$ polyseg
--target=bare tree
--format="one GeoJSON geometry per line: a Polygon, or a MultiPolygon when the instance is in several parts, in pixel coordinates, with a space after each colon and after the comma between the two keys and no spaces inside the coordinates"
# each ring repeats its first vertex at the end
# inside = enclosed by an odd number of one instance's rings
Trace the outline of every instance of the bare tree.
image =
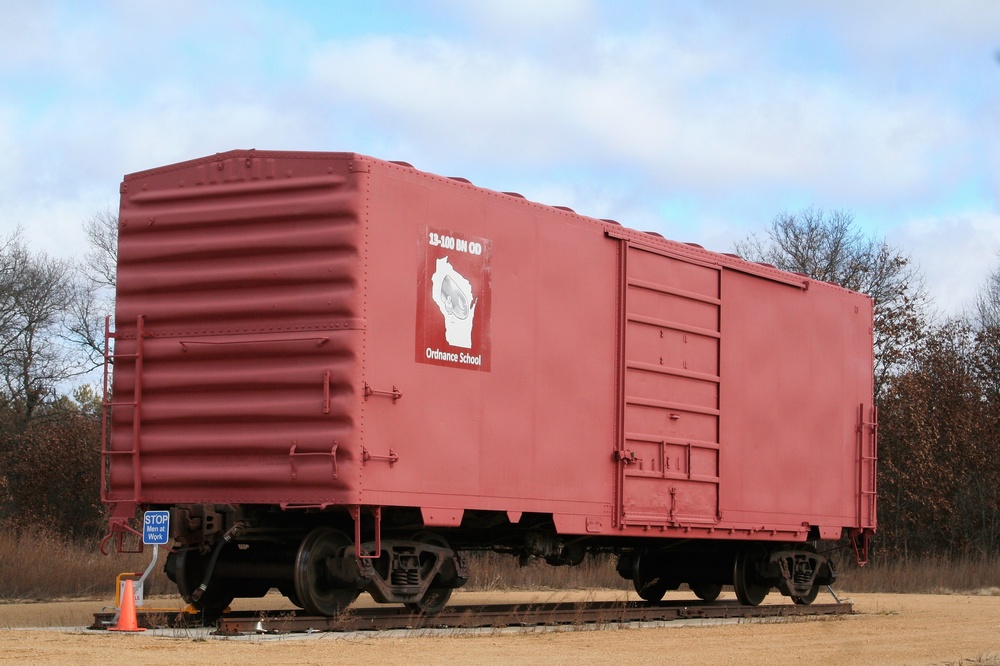
{"type": "Polygon", "coordinates": [[[867,242],[862,233],[853,227],[853,215],[844,211],[826,212],[810,208],[795,214],[785,213],[778,215],[766,229],[766,238],[762,239],[753,234],[735,244],[736,251],[749,260],[770,263],[782,269],[804,273],[815,279],[833,283],[858,290],[867,261],[871,243],[867,242]]]}
{"type": "Polygon", "coordinates": [[[118,217],[110,208],[95,214],[83,223],[90,248],[85,256],[83,266],[72,286],[72,297],[68,308],[66,324],[67,336],[71,342],[84,351],[89,370],[102,366],[105,343],[104,336],[105,317],[114,311],[114,291],[116,283],[117,259],[118,217]]]}
{"type": "Polygon", "coordinates": [[[977,371],[986,388],[987,394],[992,401],[1000,405],[1000,265],[992,270],[979,290],[975,299],[971,316],[979,352],[977,371]]]}
{"type": "Polygon", "coordinates": [[[98,286],[114,288],[116,283],[117,259],[117,246],[119,219],[117,214],[108,209],[97,213],[83,223],[90,247],[85,257],[86,266],[85,273],[89,280],[98,286]]]}
{"type": "Polygon", "coordinates": [[[810,208],[795,214],[779,214],[766,229],[764,239],[754,234],[735,244],[735,251],[748,260],[768,263],[784,270],[804,273],[815,279],[833,283],[872,296],[874,308],[875,383],[877,395],[881,393],[887,377],[911,354],[925,327],[927,298],[920,273],[908,255],[880,240],[866,236],[855,226],[853,214],[839,209],[831,212],[810,208]]]}
{"type": "Polygon", "coordinates": [[[993,269],[987,277],[985,282],[980,288],[975,298],[973,316],[977,325],[982,329],[995,328],[1000,328],[1000,266],[993,269]]]}
{"type": "Polygon", "coordinates": [[[95,289],[90,281],[77,276],[68,286],[70,297],[64,317],[64,338],[71,345],[82,352],[83,356],[82,362],[85,367],[84,373],[102,367],[105,343],[104,335],[105,318],[113,308],[113,300],[100,290],[95,289]]]}
{"type": "Polygon", "coordinates": [[[60,338],[62,320],[71,300],[70,278],[71,268],[67,262],[30,252],[19,233],[15,232],[0,246],[0,370],[0,394],[7,405],[11,407],[27,422],[45,400],[55,395],[56,385],[78,373],[78,366],[60,338]]]}
{"type": "MultiPolygon", "coordinates": [[[[93,367],[94,350],[103,345],[103,322],[97,314],[106,308],[101,303],[113,283],[114,273],[97,261],[98,254],[88,255],[86,274],[72,264],[29,249],[19,231],[0,240],[0,519],[6,527],[15,529],[43,523],[71,538],[87,538],[104,517],[99,500],[99,466],[93,464],[101,449],[101,401],[89,386],[78,387],[73,393],[75,401],[59,393],[65,393],[70,380],[80,377],[93,367]],[[81,354],[81,345],[90,352],[90,366],[81,354]]],[[[103,228],[94,223],[94,233],[103,228]]]]}

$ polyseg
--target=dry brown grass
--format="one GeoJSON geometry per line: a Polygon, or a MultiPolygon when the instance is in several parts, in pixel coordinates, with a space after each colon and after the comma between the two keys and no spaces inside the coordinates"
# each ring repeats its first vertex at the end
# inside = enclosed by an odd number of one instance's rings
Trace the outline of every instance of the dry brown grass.
{"type": "MultiPolygon", "coordinates": [[[[20,535],[11,531],[2,530],[0,537],[0,601],[34,601],[73,598],[108,598],[114,596],[116,575],[123,572],[143,572],[151,560],[151,549],[141,554],[113,554],[105,556],[100,553],[97,545],[79,545],[48,534],[20,535]]],[[[146,582],[144,591],[147,596],[170,592],[172,587],[159,565],[146,582]]],[[[164,561],[161,552],[160,565],[164,561]]]]}
{"type": "MultiPolygon", "coordinates": [[[[899,558],[876,561],[861,569],[851,563],[841,565],[841,573],[835,588],[848,592],[949,594],[976,594],[1000,596],[1000,556],[950,559],[941,557],[899,558]]],[[[493,554],[483,554],[470,557],[472,576],[467,587],[482,590],[531,589],[570,589],[619,588],[632,584],[620,578],[615,570],[615,558],[608,556],[588,558],[578,567],[550,567],[540,560],[519,568],[515,558],[493,554]]]]}
{"type": "Polygon", "coordinates": [[[615,557],[603,555],[585,558],[582,563],[574,567],[565,566],[553,567],[540,560],[535,560],[522,567],[514,556],[491,553],[475,553],[468,557],[471,576],[465,588],[472,590],[569,589],[619,588],[631,582],[622,579],[615,570],[615,557]]]}
{"type": "Polygon", "coordinates": [[[920,558],[897,558],[875,561],[861,569],[852,564],[843,567],[836,588],[854,592],[917,593],[934,594],[980,594],[994,596],[1000,595],[1000,556],[959,557],[950,559],[938,556],[929,556],[920,558]]]}

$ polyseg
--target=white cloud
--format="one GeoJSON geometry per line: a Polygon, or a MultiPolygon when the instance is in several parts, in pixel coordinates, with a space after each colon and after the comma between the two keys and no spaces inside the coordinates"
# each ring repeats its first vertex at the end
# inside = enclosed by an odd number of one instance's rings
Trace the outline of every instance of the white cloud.
{"type": "Polygon", "coordinates": [[[954,0],[950,3],[936,0],[892,0],[873,3],[866,0],[850,0],[835,5],[813,3],[811,9],[835,22],[838,30],[853,38],[854,43],[884,54],[893,52],[936,59],[947,56],[936,48],[944,42],[996,46],[997,26],[1000,22],[1000,4],[992,0],[954,0]]]}
{"type": "Polygon", "coordinates": [[[551,30],[584,23],[593,19],[596,12],[595,3],[591,0],[546,0],[542,2],[535,0],[479,0],[471,3],[464,0],[439,0],[438,4],[450,11],[457,11],[469,16],[481,26],[503,32],[513,37],[519,32],[541,29],[551,30]]]}
{"type": "Polygon", "coordinates": [[[971,212],[934,218],[917,219],[896,228],[887,236],[889,242],[909,253],[922,270],[928,291],[938,309],[946,315],[960,314],[964,308],[970,307],[977,292],[984,284],[987,276],[992,268],[1000,265],[1000,212],[971,212]]]}
{"type": "Polygon", "coordinates": [[[698,51],[666,34],[644,34],[627,40],[607,39],[600,46],[602,57],[595,67],[577,68],[526,56],[510,59],[484,45],[378,38],[326,44],[310,61],[311,76],[328,100],[344,100],[371,109],[376,123],[412,134],[427,149],[452,152],[480,152],[505,161],[601,163],[631,169],[660,187],[709,193],[778,186],[819,191],[842,197],[881,200],[920,195],[931,182],[955,180],[954,161],[941,158],[969,144],[971,132],[961,117],[933,94],[880,96],[852,88],[840,81],[772,71],[767,61],[747,61],[743,46],[704,45],[698,51]]]}
{"type": "Polygon", "coordinates": [[[109,206],[117,210],[117,199],[92,193],[72,197],[64,196],[15,202],[0,201],[0,238],[6,238],[19,229],[30,248],[57,258],[81,257],[87,250],[86,238],[82,228],[83,221],[109,206]]]}
{"type": "Polygon", "coordinates": [[[42,0],[31,3],[6,3],[4,7],[4,19],[0,24],[0,60],[5,64],[5,68],[19,68],[26,65],[46,61],[57,56],[51,52],[51,37],[56,31],[59,13],[58,8],[54,3],[42,0]]]}
{"type": "Polygon", "coordinates": [[[17,131],[15,127],[15,113],[13,109],[0,106],[0,196],[13,196],[14,192],[5,192],[5,184],[11,182],[15,177],[21,161],[21,155],[20,144],[17,138],[17,131]]]}

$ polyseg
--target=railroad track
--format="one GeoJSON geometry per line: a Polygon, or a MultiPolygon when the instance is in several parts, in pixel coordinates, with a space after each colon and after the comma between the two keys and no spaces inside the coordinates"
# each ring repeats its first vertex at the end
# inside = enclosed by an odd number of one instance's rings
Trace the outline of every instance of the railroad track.
{"type": "MultiPolygon", "coordinates": [[[[218,622],[217,635],[274,634],[317,631],[328,632],[439,629],[470,629],[545,626],[575,626],[710,619],[755,618],[851,614],[854,610],[851,602],[825,604],[744,606],[734,601],[712,602],[688,602],[674,601],[661,603],[600,601],[526,604],[505,604],[450,606],[437,615],[429,616],[410,612],[402,607],[352,609],[336,618],[310,616],[301,611],[254,611],[226,613],[218,622]]],[[[138,624],[146,628],[200,626],[203,620],[199,615],[139,611],[138,624]]],[[[97,612],[92,629],[106,629],[113,614],[97,612]]]]}

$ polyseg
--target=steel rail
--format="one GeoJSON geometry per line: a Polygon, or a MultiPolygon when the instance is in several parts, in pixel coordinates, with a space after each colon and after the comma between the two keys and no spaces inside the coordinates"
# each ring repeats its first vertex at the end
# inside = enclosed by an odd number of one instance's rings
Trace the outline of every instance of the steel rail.
{"type": "MultiPolygon", "coordinates": [[[[469,629],[523,627],[567,627],[693,620],[803,617],[852,614],[852,602],[804,605],[784,604],[745,606],[735,601],[711,602],[693,602],[673,601],[664,603],[600,601],[526,604],[499,604],[450,606],[437,615],[430,616],[411,612],[401,606],[355,609],[333,618],[307,615],[302,611],[244,611],[227,613],[218,620],[216,635],[277,634],[304,632],[340,632],[439,629],[469,629]]],[[[145,612],[139,611],[138,624],[149,628],[162,627],[199,626],[202,622],[201,616],[181,613],[145,612]]],[[[107,628],[106,613],[96,613],[93,629],[107,628]]]]}

